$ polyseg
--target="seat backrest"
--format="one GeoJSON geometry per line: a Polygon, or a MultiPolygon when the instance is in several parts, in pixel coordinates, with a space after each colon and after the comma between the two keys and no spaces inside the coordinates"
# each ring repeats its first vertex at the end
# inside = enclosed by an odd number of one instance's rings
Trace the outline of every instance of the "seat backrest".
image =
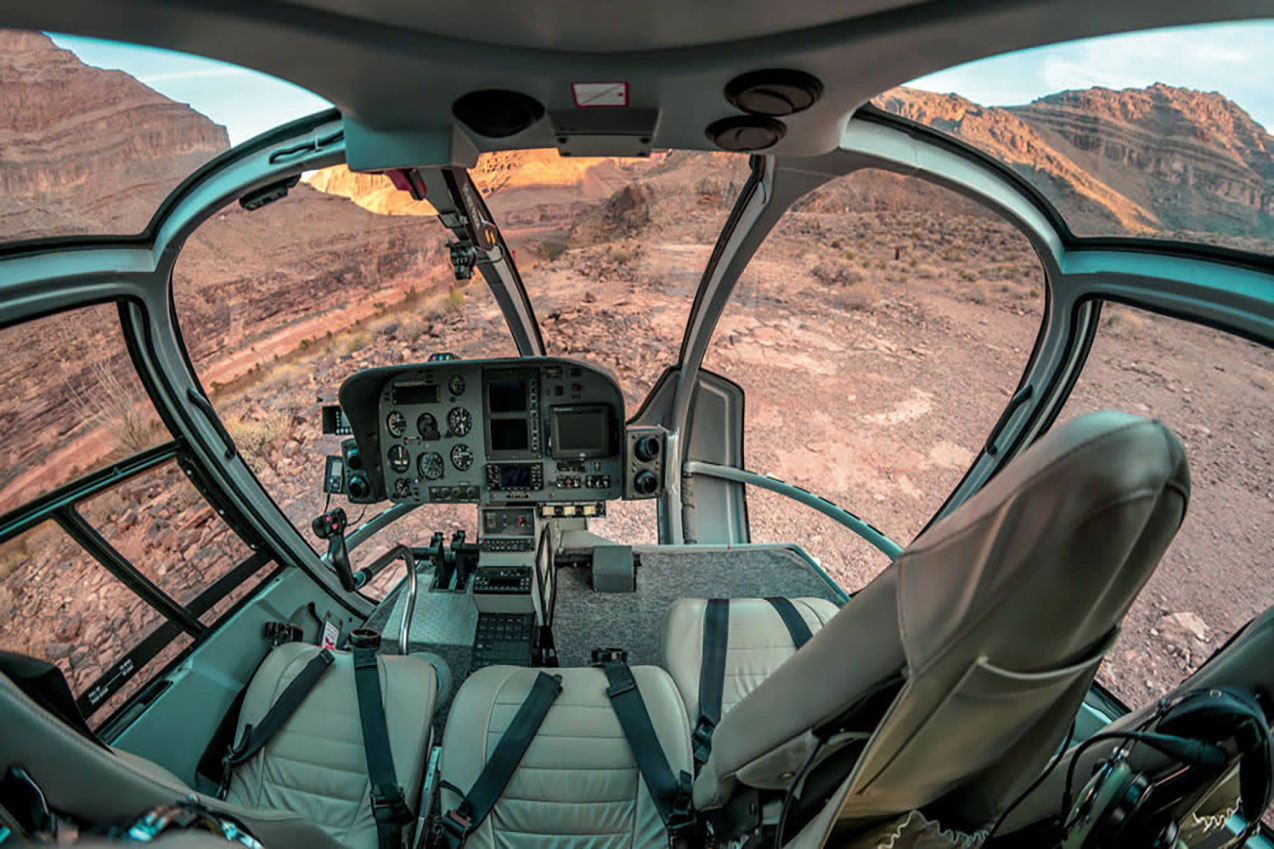
{"type": "Polygon", "coordinates": [[[1081,416],[1040,439],[969,500],[923,534],[792,657],[732,710],[716,730],[712,755],[695,783],[695,805],[711,809],[727,802],[739,784],[766,789],[784,789],[816,744],[815,732],[824,733],[846,709],[901,672],[904,682],[880,717],[859,734],[842,735],[819,749],[820,758],[848,745],[861,749],[837,795],[841,820],[872,821],[925,806],[950,812],[956,826],[972,829],[990,820],[1037,773],[1064,735],[1121,620],[1180,525],[1188,501],[1189,477],[1181,444],[1164,425],[1113,411],[1081,416]]]}
{"type": "MultiPolygon", "coordinates": [[[[283,727],[256,755],[234,771],[225,801],[248,809],[280,809],[302,814],[344,846],[354,849],[377,849],[376,827],[370,804],[370,788],[351,652],[335,651],[332,664],[283,727]]],[[[419,657],[379,655],[378,662],[389,739],[398,782],[413,812],[418,805],[428,753],[437,682],[433,666],[419,657]]],[[[317,646],[290,642],[273,649],[251,679],[240,711],[235,739],[241,739],[246,725],[257,725],[282,692],[320,650],[317,646]]]]}

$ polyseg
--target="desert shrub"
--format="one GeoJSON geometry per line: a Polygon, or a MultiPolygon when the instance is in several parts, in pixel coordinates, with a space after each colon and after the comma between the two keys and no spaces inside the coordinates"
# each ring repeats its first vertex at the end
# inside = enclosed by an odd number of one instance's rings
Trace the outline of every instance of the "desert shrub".
{"type": "Polygon", "coordinates": [[[273,411],[265,411],[251,417],[244,415],[232,415],[225,419],[224,424],[247,465],[257,474],[266,465],[266,459],[271,448],[279,443],[287,436],[289,429],[289,421],[286,415],[273,411]]]}
{"type": "Polygon", "coordinates": [[[449,315],[459,314],[463,307],[466,299],[464,290],[459,287],[450,289],[443,303],[443,313],[449,315]]]}
{"type": "Polygon", "coordinates": [[[862,272],[850,267],[846,261],[839,258],[826,258],[819,261],[811,270],[811,274],[820,282],[827,285],[841,287],[850,286],[862,282],[865,278],[862,272]]]}
{"type": "Polygon", "coordinates": [[[346,354],[351,355],[364,348],[369,342],[368,334],[359,332],[354,334],[347,339],[344,346],[346,354]]]}
{"type": "Polygon", "coordinates": [[[990,298],[990,288],[986,282],[979,280],[961,290],[961,294],[964,300],[980,305],[986,304],[990,298]]]}
{"type": "Polygon", "coordinates": [[[850,286],[843,290],[837,297],[837,302],[846,309],[853,311],[871,311],[880,298],[880,293],[876,286],[866,283],[859,283],[850,286]]]}
{"type": "Polygon", "coordinates": [[[1108,313],[1103,320],[1106,332],[1117,338],[1128,339],[1135,337],[1140,330],[1146,325],[1146,320],[1142,315],[1126,310],[1115,310],[1108,313]]]}

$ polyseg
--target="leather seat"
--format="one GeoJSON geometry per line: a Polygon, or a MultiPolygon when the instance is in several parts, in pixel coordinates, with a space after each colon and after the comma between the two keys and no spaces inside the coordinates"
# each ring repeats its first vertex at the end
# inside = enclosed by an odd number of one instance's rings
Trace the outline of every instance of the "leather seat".
{"type": "MultiPolygon", "coordinates": [[[[494,665],[475,672],[462,685],[453,702],[445,732],[441,760],[441,780],[464,790],[471,788],[541,671],[560,676],[562,687],[512,777],[492,811],[464,842],[467,849],[552,846],[557,847],[668,847],[668,835],[649,794],[606,692],[608,684],[605,672],[597,667],[542,670],[494,665]]],[[[675,685],[667,673],[657,667],[639,666],[631,669],[657,737],[674,773],[692,770],[688,720],[675,685]]],[[[441,783],[441,812],[458,806],[461,797],[441,783]]]]}
{"type": "MultiPolygon", "coordinates": [[[[722,716],[797,651],[791,635],[778,612],[765,598],[730,599],[722,697],[722,716]]],[[[676,601],[666,614],[661,629],[661,655],[664,668],[669,672],[677,686],[692,722],[700,714],[698,704],[703,653],[703,636],[708,599],[684,598],[676,601]]],[[[816,633],[839,609],[834,603],[821,598],[798,598],[789,600],[810,630],[816,633]]]]}
{"type": "MultiPolygon", "coordinates": [[[[376,849],[376,832],[369,806],[369,792],[350,653],[334,651],[335,661],[288,722],[256,756],[236,770],[226,801],[198,793],[169,771],[136,755],[99,745],[33,701],[6,676],[0,675],[0,772],[20,764],[33,776],[54,809],[87,822],[105,823],[134,818],[150,808],[192,796],[207,807],[242,820],[266,846],[303,849],[334,849],[338,846],[376,849]]],[[[395,767],[409,805],[415,809],[419,799],[429,741],[436,686],[434,667],[420,658],[381,655],[379,665],[395,767]]],[[[245,723],[258,721],[285,686],[318,651],[317,647],[294,643],[273,649],[250,682],[240,715],[238,734],[245,723]]]]}
{"type": "MultiPolygon", "coordinates": [[[[376,849],[377,841],[351,652],[333,652],[334,662],[285,725],[257,755],[234,771],[225,801],[245,808],[285,810],[304,815],[343,845],[355,849],[376,849]]],[[[437,683],[435,668],[422,658],[380,654],[378,664],[390,746],[398,782],[413,813],[418,807],[430,742],[437,683]]],[[[257,724],[287,686],[321,649],[310,644],[288,643],[273,650],[255,674],[244,697],[234,739],[241,739],[245,725],[257,724]]]]}
{"type": "Polygon", "coordinates": [[[1189,477],[1181,444],[1164,425],[1117,412],[1081,416],[1040,439],[971,498],[920,536],[799,650],[729,711],[715,730],[711,755],[694,784],[694,803],[699,810],[717,809],[748,788],[778,796],[798,777],[798,804],[783,840],[820,846],[836,824],[850,832],[922,808],[948,825],[968,831],[987,825],[1037,774],[1061,742],[1122,619],[1179,527],[1188,501],[1189,477]]]}

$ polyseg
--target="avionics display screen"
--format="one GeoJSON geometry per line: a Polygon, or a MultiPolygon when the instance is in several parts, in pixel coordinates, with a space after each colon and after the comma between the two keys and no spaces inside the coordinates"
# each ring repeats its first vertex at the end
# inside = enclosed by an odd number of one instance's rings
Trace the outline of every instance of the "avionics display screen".
{"type": "Polygon", "coordinates": [[[573,407],[562,407],[553,409],[552,426],[553,450],[554,456],[607,456],[610,452],[609,409],[605,404],[573,407]]]}
{"type": "Polygon", "coordinates": [[[529,490],[532,486],[531,465],[511,465],[507,464],[499,467],[500,490],[529,490]]]}
{"type": "Polygon", "coordinates": [[[436,384],[430,384],[411,382],[409,383],[396,383],[393,388],[393,404],[398,405],[438,404],[440,398],[440,387],[436,384]]]}
{"type": "Polygon", "coordinates": [[[528,449],[529,439],[527,423],[525,419],[493,419],[489,421],[491,450],[496,451],[511,451],[528,449]]]}
{"type": "Polygon", "coordinates": [[[531,510],[523,508],[511,508],[507,509],[487,509],[483,511],[483,536],[506,536],[529,537],[534,536],[534,518],[531,510]]]}
{"type": "Polygon", "coordinates": [[[491,413],[499,413],[522,412],[528,409],[527,393],[528,382],[524,380],[493,380],[488,385],[488,408],[491,413]]]}

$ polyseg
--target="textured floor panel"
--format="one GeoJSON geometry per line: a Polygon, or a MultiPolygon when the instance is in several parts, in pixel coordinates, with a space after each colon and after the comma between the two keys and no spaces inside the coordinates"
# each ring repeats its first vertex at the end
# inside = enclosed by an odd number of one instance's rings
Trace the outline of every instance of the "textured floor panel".
{"type": "Polygon", "coordinates": [[[561,666],[587,666],[593,647],[618,647],[628,649],[631,664],[657,664],[659,660],[659,629],[664,615],[672,602],[681,597],[728,598],[779,596],[824,598],[839,604],[840,598],[822,575],[794,551],[778,548],[757,548],[715,549],[706,550],[642,551],[635,594],[593,593],[589,569],[566,566],[558,570],[558,593],[553,628],[554,638],[561,666]]]}

